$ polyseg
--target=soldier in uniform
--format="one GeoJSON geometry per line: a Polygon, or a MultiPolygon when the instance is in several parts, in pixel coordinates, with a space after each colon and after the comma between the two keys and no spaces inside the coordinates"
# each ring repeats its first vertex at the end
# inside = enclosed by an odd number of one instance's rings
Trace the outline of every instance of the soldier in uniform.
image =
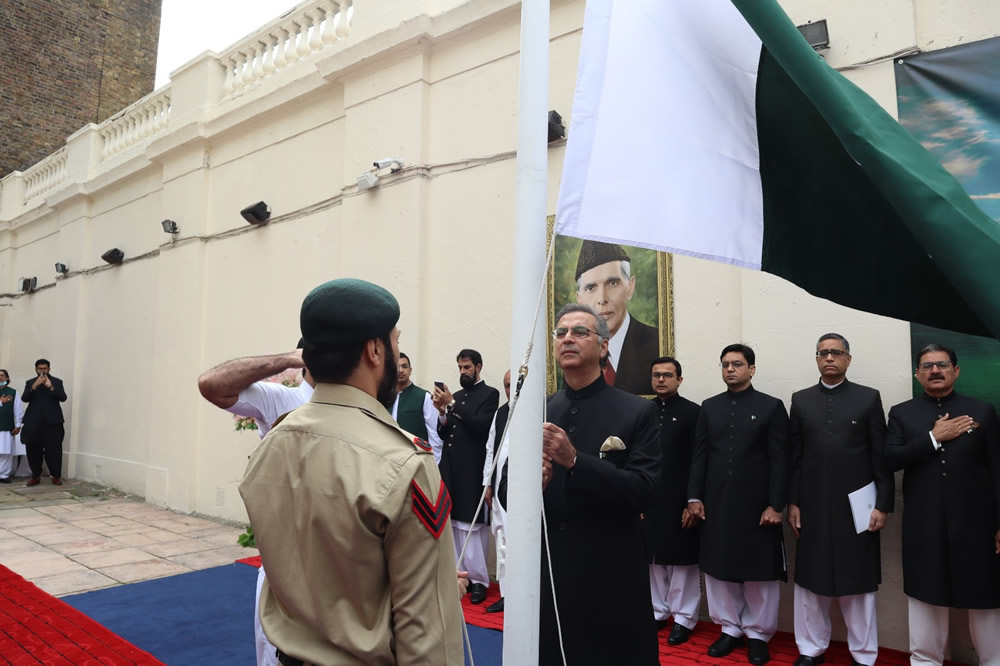
{"type": "Polygon", "coordinates": [[[740,343],[724,347],[720,360],[727,391],[703,402],[697,424],[689,487],[689,511],[702,520],[699,564],[705,578],[710,617],[723,628],[720,636],[707,651],[711,657],[725,656],[748,639],[748,662],[760,665],[770,660],[767,642],[777,630],[780,582],[787,580],[780,515],[786,503],[788,416],[781,400],[755,390],[751,382],[756,367],[754,350],[740,343]]]}
{"type": "Polygon", "coordinates": [[[922,348],[916,357],[916,377],[925,393],[890,409],[885,457],[891,470],[903,470],[903,514],[902,551],[904,591],[908,598],[911,665],[942,664],[948,639],[949,608],[968,609],[969,628],[980,665],[1000,665],[1000,421],[992,404],[958,394],[953,387],[960,373],[956,351],[933,343],[922,348]]]}
{"type": "Polygon", "coordinates": [[[543,550],[540,601],[540,664],[561,664],[558,629],[552,600],[552,585],[556,594],[567,663],[579,666],[617,664],[652,666],[659,664],[656,631],[650,598],[646,549],[640,519],[654,500],[660,465],[656,407],[648,401],[606,384],[600,363],[606,354],[610,332],[606,321],[586,305],[570,304],[557,315],[556,357],[566,381],[565,389],[547,398],[547,423],[543,424],[543,496],[553,568],[551,577],[543,550]]]}
{"type": "Polygon", "coordinates": [[[311,399],[276,425],[253,454],[240,488],[268,574],[262,590],[260,617],[282,664],[463,664],[462,617],[456,586],[452,536],[447,528],[451,500],[434,464],[429,445],[398,428],[386,408],[395,399],[399,305],[386,290],[362,280],[338,279],[315,288],[304,300],[299,318],[304,341],[303,358],[317,384],[311,399]]]}
{"type": "Polygon", "coordinates": [[[794,623],[796,641],[800,654],[794,666],[811,666],[822,662],[831,637],[830,607],[834,599],[838,601],[848,629],[848,644],[854,665],[873,666],[878,652],[878,642],[875,593],[881,581],[880,533],[894,504],[894,479],[884,462],[885,420],[879,391],[847,380],[846,373],[851,362],[850,345],[843,336],[831,332],[819,338],[815,353],[821,381],[792,395],[790,414],[790,472],[788,521],[799,542],[795,564],[794,623]],[[875,483],[875,504],[866,520],[867,531],[857,533],[848,494],[875,483]]]}
{"type": "Polygon", "coordinates": [[[667,640],[669,645],[678,645],[687,641],[697,623],[701,594],[698,564],[698,522],[687,509],[687,492],[695,426],[700,409],[699,405],[679,395],[678,391],[683,380],[681,364],[673,357],[665,356],[653,360],[651,367],[652,388],[656,397],[652,400],[659,410],[659,440],[662,456],[658,495],[646,513],[643,523],[650,546],[650,584],[654,615],[660,626],[665,626],[671,614],[675,620],[667,640]]]}
{"type": "Polygon", "coordinates": [[[485,528],[489,509],[485,503],[474,523],[475,512],[484,491],[482,472],[486,460],[487,442],[491,423],[499,405],[499,392],[481,379],[482,358],[478,351],[463,348],[456,357],[462,388],[453,395],[446,385],[435,386],[433,399],[440,412],[438,430],[442,440],[442,453],[439,465],[441,476],[452,497],[452,527],[454,534],[456,561],[459,557],[464,543],[468,541],[462,568],[467,569],[470,577],[469,602],[478,604],[485,600],[490,581],[486,556],[489,540],[489,530],[485,528]]]}

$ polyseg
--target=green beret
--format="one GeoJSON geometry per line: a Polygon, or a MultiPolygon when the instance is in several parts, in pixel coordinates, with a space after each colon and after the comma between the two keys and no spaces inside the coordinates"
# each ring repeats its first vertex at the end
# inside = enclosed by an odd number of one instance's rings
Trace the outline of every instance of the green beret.
{"type": "Polygon", "coordinates": [[[399,305],[395,297],[385,289],[369,282],[351,278],[331,280],[315,288],[304,298],[300,313],[300,328],[304,342],[316,346],[334,346],[365,341],[389,333],[397,323],[400,313],[399,305]]]}
{"type": "Polygon", "coordinates": [[[605,263],[616,261],[630,261],[629,256],[620,245],[588,240],[584,240],[581,247],[574,279],[578,280],[583,273],[605,263]]]}

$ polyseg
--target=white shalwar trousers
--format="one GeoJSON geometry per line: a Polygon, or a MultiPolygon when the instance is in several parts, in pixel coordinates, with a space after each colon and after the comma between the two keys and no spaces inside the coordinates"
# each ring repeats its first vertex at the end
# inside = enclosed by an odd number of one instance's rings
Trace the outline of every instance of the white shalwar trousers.
{"type": "Polygon", "coordinates": [[[865,666],[871,666],[875,663],[878,652],[878,640],[875,592],[838,597],[831,597],[818,595],[795,584],[794,591],[794,629],[796,644],[801,655],[815,657],[822,655],[829,646],[831,635],[830,609],[833,601],[838,600],[848,632],[848,646],[854,661],[865,666]]]}
{"type": "Polygon", "coordinates": [[[260,600],[262,585],[266,577],[263,567],[259,567],[256,588],[254,615],[254,630],[257,666],[277,666],[278,662],[276,654],[276,649],[268,640],[262,628],[259,611],[260,600]]]}
{"type": "Polygon", "coordinates": [[[459,565],[460,570],[468,571],[470,583],[478,583],[489,587],[490,581],[488,572],[486,552],[488,548],[490,531],[482,524],[473,525],[459,521],[452,521],[455,552],[457,563],[467,536],[469,534],[469,542],[465,552],[464,563],[459,565]]]}
{"type": "Polygon", "coordinates": [[[721,581],[705,574],[706,593],[711,620],[722,627],[722,632],[737,638],[745,636],[752,639],[768,641],[777,630],[778,620],[780,589],[780,581],[751,581],[740,583],[721,581]]]}
{"type": "MultiPolygon", "coordinates": [[[[949,608],[925,603],[908,596],[909,629],[911,657],[911,666],[935,665],[940,666],[943,662],[948,639],[949,619],[949,608]]],[[[980,666],[1000,666],[1000,609],[968,609],[970,633],[980,666]]]]}
{"type": "Polygon", "coordinates": [[[0,478],[5,478],[13,476],[13,466],[14,454],[8,454],[0,453],[0,478]]]}
{"type": "Polygon", "coordinates": [[[651,594],[655,620],[660,621],[667,620],[672,614],[675,622],[689,629],[693,629],[697,623],[698,609],[701,598],[699,569],[697,565],[666,565],[650,564],[649,569],[651,594]]]}
{"type": "Polygon", "coordinates": [[[501,599],[505,594],[505,581],[506,569],[505,565],[507,544],[506,535],[506,512],[500,504],[495,493],[492,502],[491,523],[491,530],[493,534],[496,548],[496,577],[498,582],[501,599]]]}

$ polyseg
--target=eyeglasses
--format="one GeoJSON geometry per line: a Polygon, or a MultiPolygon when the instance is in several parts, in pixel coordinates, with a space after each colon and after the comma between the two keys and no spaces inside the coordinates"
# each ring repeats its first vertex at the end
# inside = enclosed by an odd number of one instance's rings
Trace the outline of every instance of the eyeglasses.
{"type": "Polygon", "coordinates": [[[731,367],[735,369],[739,369],[747,365],[742,361],[729,361],[727,362],[721,362],[720,367],[724,369],[731,367]]]}
{"type": "Polygon", "coordinates": [[[940,360],[942,361],[930,362],[923,362],[918,365],[920,370],[928,371],[936,367],[943,370],[952,367],[952,363],[947,360],[940,360]]]}
{"type": "Polygon", "coordinates": [[[674,377],[674,374],[669,372],[653,372],[651,376],[654,379],[669,379],[674,377]]]}
{"type": "Polygon", "coordinates": [[[558,340],[564,338],[569,335],[575,339],[585,339],[589,334],[600,335],[596,332],[583,326],[575,326],[571,328],[560,327],[553,330],[552,334],[554,339],[558,340]]]}
{"type": "Polygon", "coordinates": [[[816,351],[816,356],[822,358],[826,358],[832,356],[835,358],[840,358],[846,355],[848,353],[846,351],[838,349],[824,349],[816,351]]]}

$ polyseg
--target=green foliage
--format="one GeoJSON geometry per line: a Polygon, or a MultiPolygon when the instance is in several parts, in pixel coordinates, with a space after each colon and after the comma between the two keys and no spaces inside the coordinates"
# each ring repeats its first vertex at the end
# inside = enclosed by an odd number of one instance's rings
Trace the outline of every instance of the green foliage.
{"type": "Polygon", "coordinates": [[[238,544],[244,547],[256,548],[256,543],[252,526],[248,525],[245,532],[237,537],[238,544]]]}

